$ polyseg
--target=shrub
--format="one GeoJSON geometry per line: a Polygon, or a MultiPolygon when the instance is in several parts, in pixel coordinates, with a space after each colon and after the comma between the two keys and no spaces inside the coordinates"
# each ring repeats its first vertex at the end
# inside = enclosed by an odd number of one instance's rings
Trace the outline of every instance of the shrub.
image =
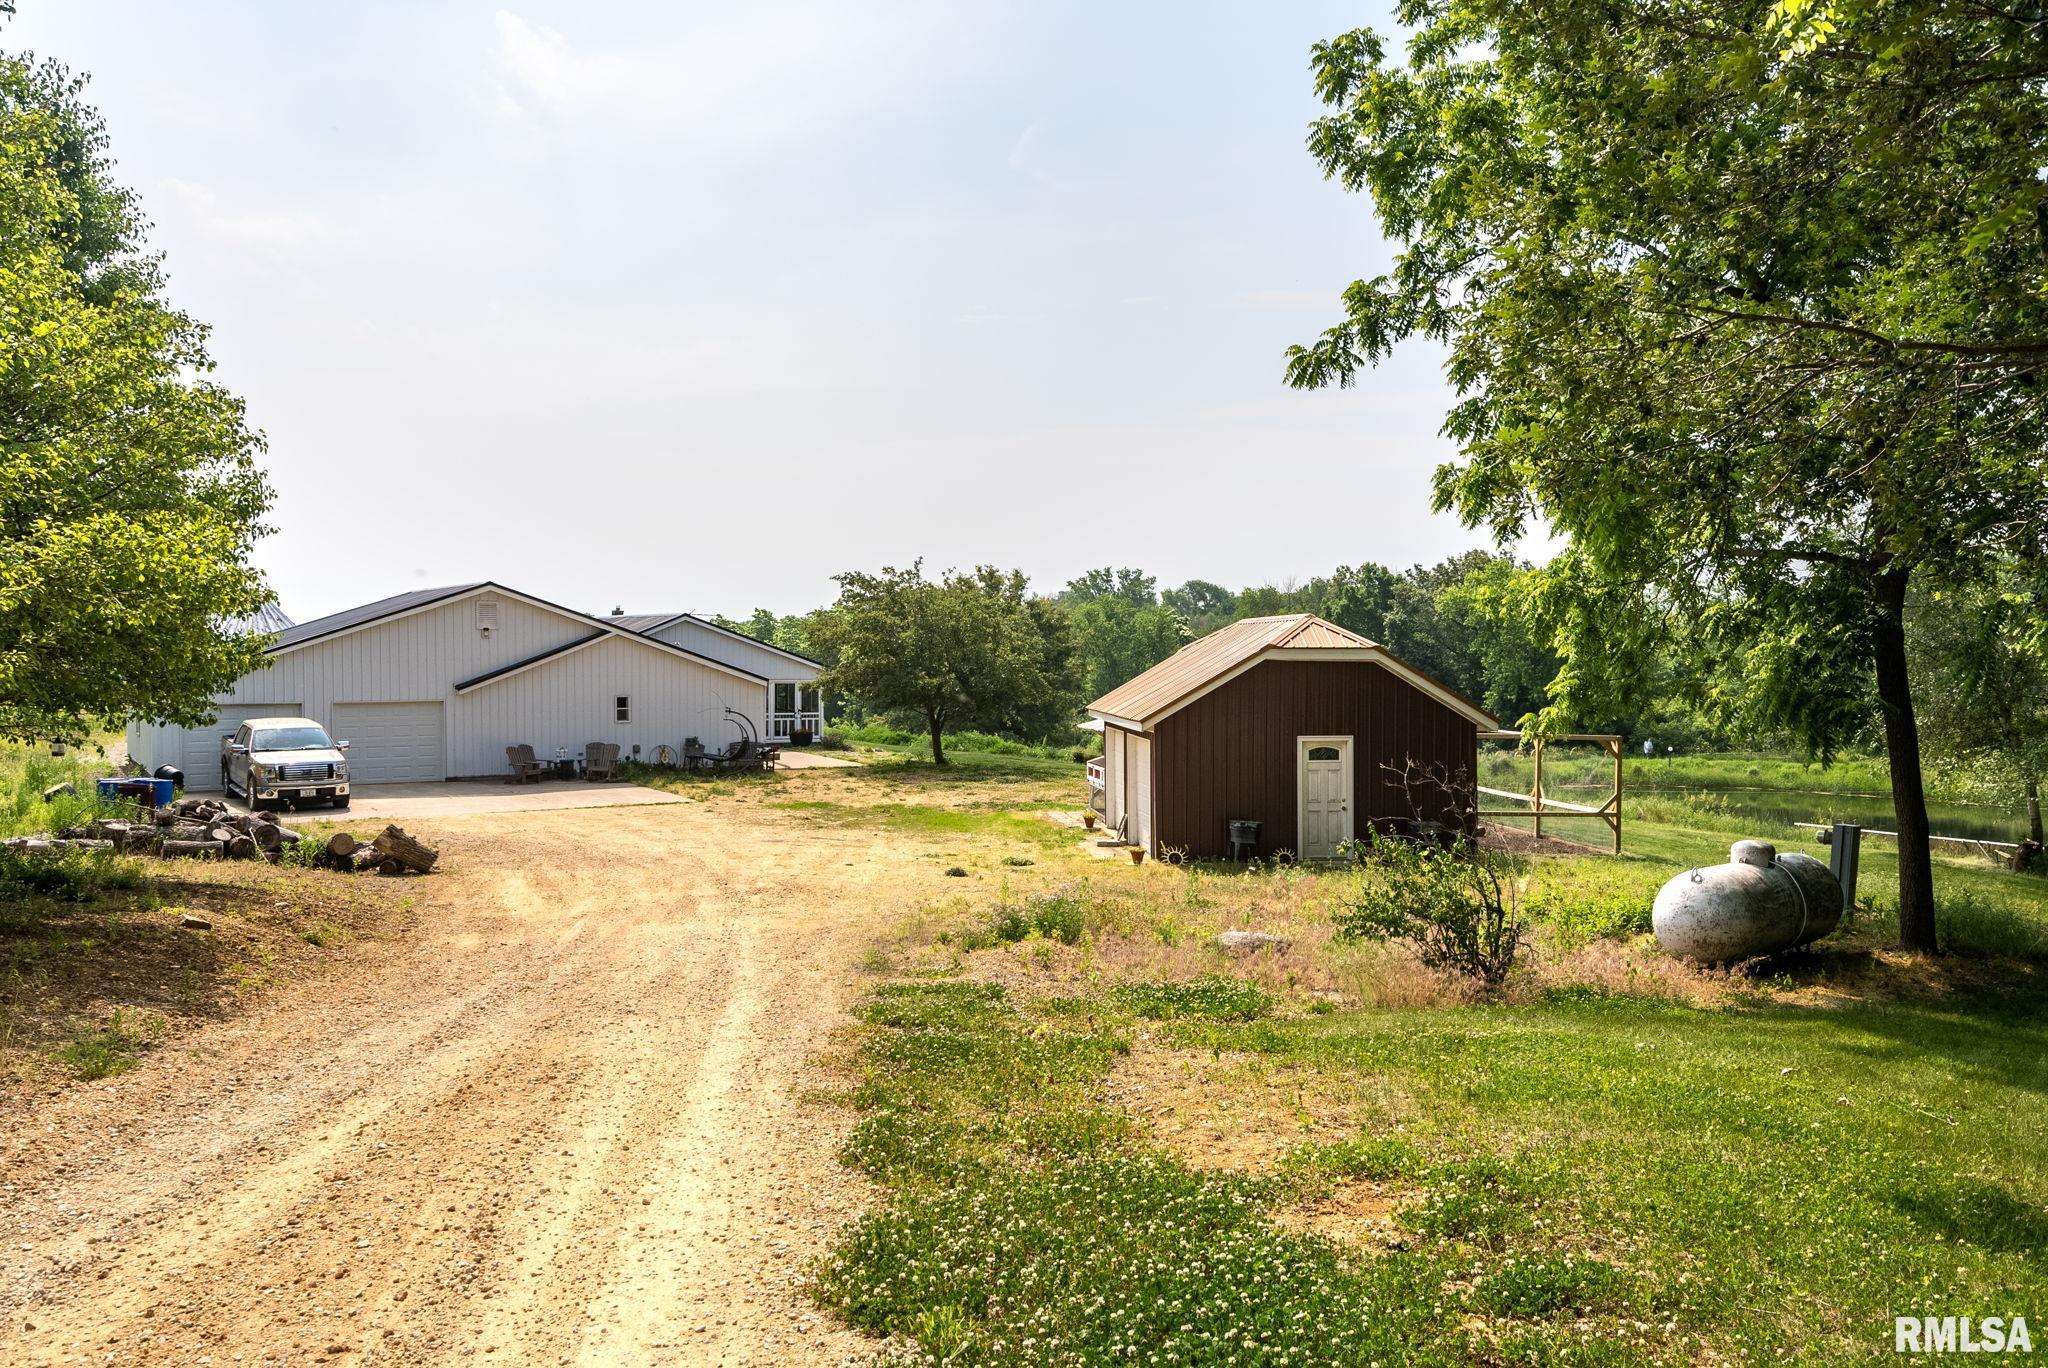
{"type": "Polygon", "coordinates": [[[1448,850],[1418,847],[1375,832],[1368,837],[1362,852],[1370,868],[1350,906],[1333,917],[1341,935],[1352,938],[1411,941],[1425,966],[1471,977],[1490,991],[1498,990],[1513,969],[1526,931],[1514,885],[1521,866],[1509,856],[1474,848],[1462,839],[1448,850]]]}

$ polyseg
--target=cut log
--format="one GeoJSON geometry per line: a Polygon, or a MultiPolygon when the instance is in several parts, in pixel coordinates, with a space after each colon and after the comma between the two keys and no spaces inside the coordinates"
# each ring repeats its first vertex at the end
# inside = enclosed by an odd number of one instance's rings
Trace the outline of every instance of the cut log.
{"type": "Polygon", "coordinates": [[[352,855],[357,848],[358,844],[354,837],[346,832],[337,832],[330,836],[325,845],[326,852],[331,856],[344,857],[352,855]]]}
{"type": "Polygon", "coordinates": [[[412,838],[395,825],[388,825],[372,843],[375,848],[414,872],[423,874],[431,871],[438,858],[438,851],[428,847],[412,838]]]}
{"type": "Polygon", "coordinates": [[[264,852],[276,852],[284,845],[281,830],[275,823],[256,823],[246,828],[250,839],[264,852]]]}
{"type": "Polygon", "coordinates": [[[293,844],[306,839],[300,832],[292,829],[285,828],[280,825],[276,829],[280,844],[293,844]]]}
{"type": "Polygon", "coordinates": [[[220,858],[222,847],[218,841],[175,839],[166,839],[162,843],[160,854],[164,859],[193,858],[199,859],[220,858]]]}
{"type": "Polygon", "coordinates": [[[53,849],[53,842],[47,837],[19,837],[10,839],[1,844],[14,853],[26,855],[46,854],[53,849]]]}
{"type": "Polygon", "coordinates": [[[112,852],[115,848],[114,842],[108,840],[91,838],[75,838],[52,843],[56,848],[84,852],[112,852]]]}
{"type": "Polygon", "coordinates": [[[233,859],[255,859],[260,852],[260,848],[254,838],[245,834],[237,834],[225,843],[224,850],[227,857],[233,859]]]}
{"type": "Polygon", "coordinates": [[[376,871],[380,876],[397,876],[406,872],[407,866],[395,857],[384,859],[377,864],[376,871]]]}
{"type": "Polygon", "coordinates": [[[244,834],[239,829],[225,823],[209,827],[207,834],[208,838],[220,842],[224,845],[244,834]]]}
{"type": "Polygon", "coordinates": [[[381,852],[370,846],[360,846],[347,859],[348,868],[355,872],[377,869],[387,857],[381,852]]]}

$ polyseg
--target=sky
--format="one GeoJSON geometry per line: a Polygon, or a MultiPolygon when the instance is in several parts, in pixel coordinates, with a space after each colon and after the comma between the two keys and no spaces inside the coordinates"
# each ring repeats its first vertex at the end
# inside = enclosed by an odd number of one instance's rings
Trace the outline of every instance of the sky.
{"type": "Polygon", "coordinates": [[[89,73],[122,179],[141,194],[177,305],[210,325],[218,380],[246,398],[277,499],[257,560],[299,621],[414,587],[488,579],[590,611],[800,612],[834,597],[833,573],[908,564],[1019,567],[1045,592],[1094,565],[1136,565],[1161,582],[1286,583],[1365,559],[1405,568],[1485,542],[1429,506],[1430,472],[1454,452],[1438,431],[1450,398],[1437,352],[1418,342],[1349,391],[1296,393],[1282,383],[1283,350],[1336,321],[1341,288],[1390,264],[1368,200],[1325,180],[1306,150],[1312,42],[1363,25],[1393,31],[1386,5],[1101,3],[542,3],[24,0],[0,41],[89,73]]]}

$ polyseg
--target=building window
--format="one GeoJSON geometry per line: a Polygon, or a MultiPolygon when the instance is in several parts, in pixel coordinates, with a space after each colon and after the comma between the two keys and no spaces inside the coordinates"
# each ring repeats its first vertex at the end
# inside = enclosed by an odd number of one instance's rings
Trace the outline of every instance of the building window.
{"type": "Polygon", "coordinates": [[[629,696],[616,696],[615,703],[615,721],[619,723],[625,723],[630,721],[630,709],[629,696]]]}
{"type": "Polygon", "coordinates": [[[1333,761],[1340,758],[1340,754],[1337,748],[1329,746],[1316,746],[1309,749],[1308,759],[1315,761],[1333,761]]]}

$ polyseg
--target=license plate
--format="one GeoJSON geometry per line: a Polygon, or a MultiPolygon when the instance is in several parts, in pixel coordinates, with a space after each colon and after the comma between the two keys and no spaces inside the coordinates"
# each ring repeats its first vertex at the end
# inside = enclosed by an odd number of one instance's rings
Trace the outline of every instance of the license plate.
{"type": "Polygon", "coordinates": [[[302,798],[311,798],[316,796],[318,790],[312,789],[299,789],[298,796],[302,798]]]}

